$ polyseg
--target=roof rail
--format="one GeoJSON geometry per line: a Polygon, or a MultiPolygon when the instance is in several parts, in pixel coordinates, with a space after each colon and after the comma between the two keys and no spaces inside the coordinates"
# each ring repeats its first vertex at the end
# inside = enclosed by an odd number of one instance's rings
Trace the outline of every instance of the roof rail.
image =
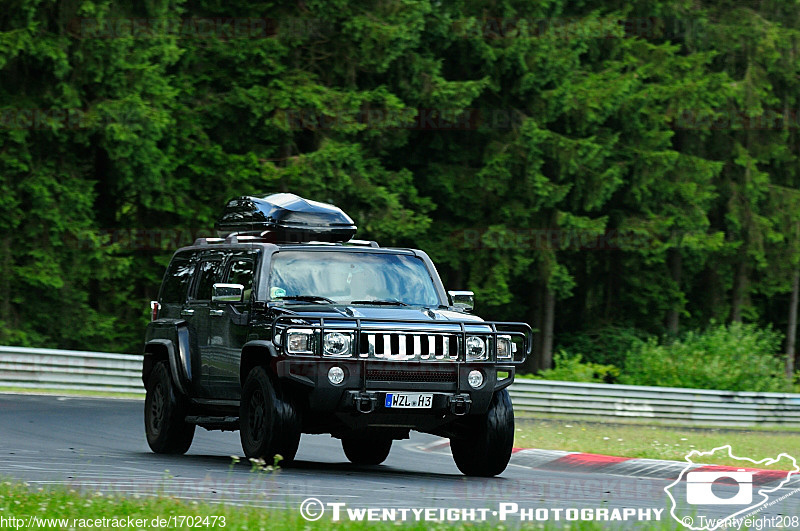
{"type": "Polygon", "coordinates": [[[275,238],[270,238],[270,231],[265,231],[261,232],[255,231],[250,232],[233,232],[229,234],[224,238],[216,237],[196,238],[194,245],[223,244],[221,243],[230,244],[260,242],[273,242],[275,238]]]}
{"type": "Polygon", "coordinates": [[[195,246],[199,246],[213,244],[219,244],[224,242],[223,238],[206,237],[202,237],[196,239],[193,244],[195,246]]]}
{"type": "Polygon", "coordinates": [[[357,246],[366,246],[374,248],[380,248],[379,244],[375,241],[361,240],[352,239],[344,243],[347,244],[357,246]]]}
{"type": "Polygon", "coordinates": [[[275,242],[274,237],[270,231],[256,232],[251,232],[233,232],[229,234],[224,238],[214,237],[205,237],[197,238],[193,245],[198,246],[217,244],[230,244],[260,242],[275,243],[298,244],[329,245],[346,245],[379,248],[379,244],[375,241],[352,239],[344,243],[320,241],[292,242],[275,242]]]}

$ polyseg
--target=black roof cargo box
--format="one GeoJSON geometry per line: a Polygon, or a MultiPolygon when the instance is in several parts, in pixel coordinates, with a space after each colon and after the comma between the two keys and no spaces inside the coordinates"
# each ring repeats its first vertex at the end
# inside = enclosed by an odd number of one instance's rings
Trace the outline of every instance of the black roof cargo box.
{"type": "Polygon", "coordinates": [[[333,205],[309,200],[290,193],[277,193],[262,198],[249,196],[234,198],[228,202],[216,225],[217,230],[224,236],[234,232],[241,233],[259,234],[267,232],[278,242],[302,242],[309,241],[342,242],[348,241],[355,235],[357,228],[352,219],[339,208],[333,205]]]}

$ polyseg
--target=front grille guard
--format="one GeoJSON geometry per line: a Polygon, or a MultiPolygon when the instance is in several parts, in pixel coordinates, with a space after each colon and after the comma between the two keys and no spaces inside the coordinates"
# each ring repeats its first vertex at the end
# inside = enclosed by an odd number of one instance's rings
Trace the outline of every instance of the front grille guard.
{"type": "Polygon", "coordinates": [[[275,318],[271,326],[272,342],[283,354],[298,358],[307,357],[361,361],[381,361],[392,362],[405,361],[466,362],[466,336],[477,335],[491,338],[492,349],[496,349],[498,336],[510,336],[522,339],[522,355],[513,353],[510,359],[496,360],[496,350],[491,351],[488,359],[474,363],[497,363],[521,365],[531,353],[533,343],[532,330],[528,323],[515,322],[470,321],[466,322],[452,321],[433,322],[429,320],[401,320],[385,318],[331,317],[310,317],[294,315],[283,315],[275,318]],[[408,360],[390,356],[379,358],[371,355],[367,358],[359,356],[359,346],[362,333],[385,333],[389,332],[397,334],[415,334],[452,335],[458,337],[458,358],[408,360]],[[319,331],[319,337],[323,337],[326,332],[354,332],[353,356],[345,357],[336,357],[322,356],[322,345],[317,345],[319,351],[312,354],[289,354],[286,348],[286,334],[289,329],[301,329],[319,331]]]}

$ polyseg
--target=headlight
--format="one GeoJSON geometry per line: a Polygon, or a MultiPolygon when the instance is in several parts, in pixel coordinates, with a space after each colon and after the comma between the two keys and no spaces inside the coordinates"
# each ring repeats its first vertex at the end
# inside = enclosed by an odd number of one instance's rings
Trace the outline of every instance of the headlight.
{"type": "Polygon", "coordinates": [[[350,357],[351,335],[338,332],[329,332],[324,335],[323,344],[323,353],[325,356],[340,357],[350,357]]]}
{"type": "Polygon", "coordinates": [[[308,330],[291,330],[287,332],[287,343],[286,347],[289,354],[314,354],[314,336],[312,331],[308,330]]]}
{"type": "Polygon", "coordinates": [[[488,359],[485,340],[476,336],[468,336],[466,342],[466,357],[467,361],[479,361],[488,359]]]}
{"type": "Polygon", "coordinates": [[[511,359],[513,355],[514,350],[514,345],[512,341],[510,336],[497,336],[497,359],[511,359]]]}

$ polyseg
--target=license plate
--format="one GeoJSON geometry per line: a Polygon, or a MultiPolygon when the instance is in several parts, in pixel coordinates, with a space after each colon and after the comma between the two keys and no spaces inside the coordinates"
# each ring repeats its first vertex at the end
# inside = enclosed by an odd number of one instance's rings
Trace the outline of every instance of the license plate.
{"type": "Polygon", "coordinates": [[[386,393],[385,406],[387,408],[432,408],[432,394],[420,394],[398,393],[386,393]]]}

